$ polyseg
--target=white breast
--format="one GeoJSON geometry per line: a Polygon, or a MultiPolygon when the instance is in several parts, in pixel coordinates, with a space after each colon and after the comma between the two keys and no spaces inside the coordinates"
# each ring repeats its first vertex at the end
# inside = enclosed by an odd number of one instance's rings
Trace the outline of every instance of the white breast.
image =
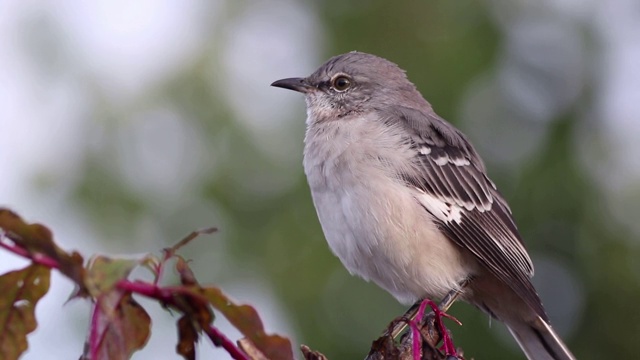
{"type": "Polygon", "coordinates": [[[458,249],[436,227],[431,216],[415,198],[421,194],[394,178],[394,170],[412,156],[410,148],[401,145],[401,139],[396,129],[385,127],[376,128],[376,123],[364,117],[321,123],[310,123],[306,134],[304,165],[317,213],[326,238],[332,250],[350,272],[373,281],[388,291],[403,303],[410,303],[425,297],[440,298],[453,289],[471,272],[470,266],[464,264],[458,249]]]}

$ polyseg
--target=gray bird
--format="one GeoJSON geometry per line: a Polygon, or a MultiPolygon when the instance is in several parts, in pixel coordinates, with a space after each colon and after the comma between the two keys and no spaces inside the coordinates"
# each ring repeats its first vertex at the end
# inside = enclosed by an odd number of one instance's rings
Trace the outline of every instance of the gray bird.
{"type": "Polygon", "coordinates": [[[575,358],[552,328],[539,297],[530,280],[534,272],[533,265],[513,220],[510,208],[486,173],[485,165],[464,134],[437,115],[400,68],[388,60],[367,53],[351,52],[330,59],[309,77],[278,80],[271,85],[305,94],[307,114],[303,164],[319,220],[330,248],[350,272],[379,285],[403,303],[410,304],[423,299],[441,298],[458,291],[461,298],[505,323],[530,360],[562,360],[575,358]]]}

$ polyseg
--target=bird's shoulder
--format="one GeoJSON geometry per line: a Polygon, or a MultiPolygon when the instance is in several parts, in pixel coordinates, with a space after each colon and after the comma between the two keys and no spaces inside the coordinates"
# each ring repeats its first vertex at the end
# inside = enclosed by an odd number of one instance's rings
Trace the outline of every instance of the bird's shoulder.
{"type": "Polygon", "coordinates": [[[494,184],[487,175],[484,163],[466,136],[459,130],[444,120],[430,109],[417,109],[409,107],[397,106],[385,109],[382,113],[381,119],[389,126],[398,126],[406,137],[405,141],[413,151],[413,171],[405,171],[403,175],[410,184],[469,210],[475,209],[484,210],[490,209],[495,199],[501,197],[494,184]]]}

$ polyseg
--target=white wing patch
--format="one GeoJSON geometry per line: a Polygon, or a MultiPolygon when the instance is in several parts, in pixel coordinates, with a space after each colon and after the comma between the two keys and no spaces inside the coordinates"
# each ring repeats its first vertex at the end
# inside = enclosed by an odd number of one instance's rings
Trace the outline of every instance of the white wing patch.
{"type": "MultiPolygon", "coordinates": [[[[449,155],[445,154],[433,159],[435,160],[434,161],[437,165],[442,166],[447,165],[448,163],[452,164],[456,166],[466,166],[470,165],[470,161],[466,158],[460,157],[462,158],[451,158],[449,155]]],[[[420,149],[420,150],[422,154],[422,149],[420,149]]]]}
{"type": "Polygon", "coordinates": [[[418,151],[421,155],[429,155],[431,152],[431,148],[427,146],[423,146],[419,148],[418,151]]]}
{"type": "Polygon", "coordinates": [[[449,159],[449,161],[453,164],[457,166],[466,166],[470,165],[470,161],[468,159],[464,158],[458,158],[454,159],[449,159]]]}
{"type": "Polygon", "coordinates": [[[417,197],[418,200],[425,208],[428,211],[441,221],[448,223],[455,222],[459,224],[462,222],[461,217],[463,209],[458,205],[445,202],[442,198],[438,198],[426,193],[420,189],[416,188],[416,190],[420,193],[417,197]]]}
{"type": "Polygon", "coordinates": [[[447,156],[440,156],[442,157],[434,158],[434,162],[439,166],[443,166],[449,163],[449,157],[447,156]]]}

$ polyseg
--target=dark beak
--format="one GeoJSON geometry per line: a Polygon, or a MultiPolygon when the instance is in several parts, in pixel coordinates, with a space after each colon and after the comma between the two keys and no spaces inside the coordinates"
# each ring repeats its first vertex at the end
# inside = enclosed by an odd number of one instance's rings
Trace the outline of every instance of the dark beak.
{"type": "Polygon", "coordinates": [[[303,93],[309,92],[313,87],[309,84],[305,78],[288,78],[284,79],[278,80],[271,84],[271,86],[292,90],[303,93]]]}

